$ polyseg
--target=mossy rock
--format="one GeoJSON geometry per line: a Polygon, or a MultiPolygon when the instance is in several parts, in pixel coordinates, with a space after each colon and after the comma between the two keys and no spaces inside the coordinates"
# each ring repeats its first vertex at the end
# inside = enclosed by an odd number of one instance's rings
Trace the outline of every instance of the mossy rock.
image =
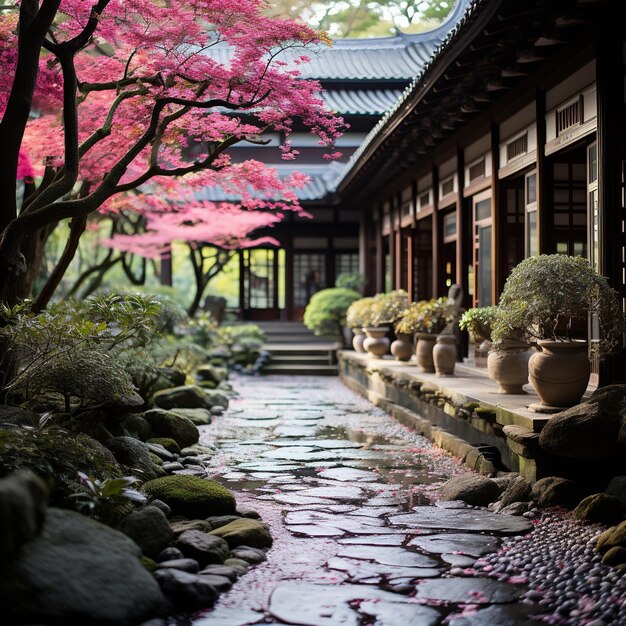
{"type": "Polygon", "coordinates": [[[147,571],[152,572],[155,570],[157,566],[157,562],[150,558],[144,555],[140,556],[140,560],[142,564],[147,571]]]}
{"type": "Polygon", "coordinates": [[[189,446],[198,442],[199,438],[199,432],[197,427],[187,418],[170,411],[162,409],[154,409],[147,411],[144,415],[145,419],[149,422],[154,432],[161,438],[173,439],[181,448],[189,446]]]}
{"type": "Polygon", "coordinates": [[[160,437],[158,438],[152,438],[146,441],[148,443],[157,444],[163,446],[167,450],[175,454],[180,454],[181,449],[178,443],[174,439],[166,437],[160,437]]]}
{"type": "Polygon", "coordinates": [[[174,514],[191,518],[204,518],[217,515],[234,514],[236,510],[236,503],[233,494],[227,489],[217,482],[195,476],[181,475],[174,475],[160,478],[146,482],[143,486],[143,491],[149,496],[163,501],[171,508],[174,514]]]}
{"type": "Polygon", "coordinates": [[[149,452],[149,454],[150,458],[154,464],[158,466],[162,466],[163,464],[163,459],[162,459],[158,456],[152,452],[149,452]]]}
{"type": "Polygon", "coordinates": [[[40,433],[29,429],[16,428],[9,430],[0,430],[0,476],[5,476],[19,469],[29,469],[44,479],[50,490],[50,501],[52,506],[70,506],[68,495],[85,490],[77,475],[79,471],[96,478],[102,479],[120,477],[124,475],[123,469],[109,450],[97,441],[84,434],[73,435],[65,430],[49,429],[40,433]]]}
{"type": "Polygon", "coordinates": [[[226,540],[231,549],[242,545],[260,548],[269,548],[272,544],[272,539],[267,526],[258,520],[242,518],[231,522],[212,531],[210,534],[220,537],[226,540]]]}

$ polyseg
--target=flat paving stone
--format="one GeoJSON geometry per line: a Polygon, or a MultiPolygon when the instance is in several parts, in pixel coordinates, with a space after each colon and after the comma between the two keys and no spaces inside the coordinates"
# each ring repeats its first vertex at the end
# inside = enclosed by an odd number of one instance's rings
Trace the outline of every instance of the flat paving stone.
{"type": "MultiPolygon", "coordinates": [[[[320,585],[298,582],[288,582],[277,585],[270,598],[269,610],[273,617],[287,623],[302,626],[359,626],[362,622],[362,617],[369,614],[361,610],[362,601],[371,601],[366,606],[371,610],[376,610],[383,604],[389,605],[383,610],[390,617],[394,608],[409,606],[414,609],[413,618],[417,615],[430,616],[429,619],[434,620],[439,614],[429,607],[421,607],[410,605],[408,600],[400,595],[361,585],[346,584],[339,586],[320,585]],[[370,606],[375,603],[377,607],[370,606]]],[[[406,622],[406,624],[422,625],[420,621],[406,622]]],[[[424,626],[437,623],[435,621],[424,622],[424,626]]],[[[389,626],[399,626],[393,622],[386,621],[389,626]]]]}
{"type": "Polygon", "coordinates": [[[441,569],[425,567],[408,567],[393,565],[352,560],[338,557],[332,557],[326,564],[328,568],[346,573],[350,578],[352,582],[360,582],[368,584],[377,584],[384,579],[396,579],[401,578],[409,581],[426,578],[433,578],[441,575],[441,569]]]}
{"type": "Polygon", "coordinates": [[[529,531],[532,527],[532,523],[525,518],[490,512],[486,510],[472,509],[446,509],[428,506],[413,507],[414,512],[390,517],[390,522],[395,525],[408,526],[418,528],[442,529],[481,532],[491,532],[506,535],[519,534],[529,531]]]}
{"type": "Polygon", "coordinates": [[[361,546],[360,545],[342,547],[338,552],[336,556],[357,559],[373,561],[381,564],[402,567],[437,567],[437,561],[425,555],[398,547],[361,546]]]}
{"type": "Polygon", "coordinates": [[[380,480],[381,476],[372,471],[344,467],[325,470],[319,474],[321,477],[342,482],[352,482],[361,481],[368,482],[380,480]]]}
{"type": "Polygon", "coordinates": [[[362,545],[397,546],[403,545],[404,541],[404,535],[400,534],[394,534],[392,535],[388,535],[361,537],[351,537],[338,540],[338,543],[342,545],[362,545]]]}
{"type": "Polygon", "coordinates": [[[440,554],[447,553],[454,553],[471,556],[479,557],[485,554],[496,551],[500,545],[500,541],[496,538],[491,536],[479,535],[467,533],[446,533],[421,537],[417,536],[410,541],[408,545],[417,547],[427,552],[440,554]]]}
{"type": "Polygon", "coordinates": [[[416,600],[433,601],[458,604],[462,603],[479,604],[490,604],[509,603],[518,599],[522,592],[520,588],[511,584],[487,578],[470,577],[466,578],[443,578],[435,580],[429,580],[418,584],[416,588],[416,600]]]}
{"type": "Polygon", "coordinates": [[[361,488],[354,486],[339,486],[337,487],[320,487],[308,489],[302,492],[302,496],[337,499],[348,501],[364,499],[365,495],[361,488]]]}

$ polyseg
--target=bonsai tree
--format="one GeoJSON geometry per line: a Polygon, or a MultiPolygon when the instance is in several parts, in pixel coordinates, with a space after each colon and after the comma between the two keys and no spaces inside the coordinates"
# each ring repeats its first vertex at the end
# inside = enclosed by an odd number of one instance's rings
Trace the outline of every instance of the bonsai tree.
{"type": "Polygon", "coordinates": [[[447,298],[440,298],[427,301],[420,301],[415,303],[411,303],[408,307],[402,314],[395,325],[395,329],[397,333],[410,334],[418,333],[439,334],[444,330],[452,318],[452,314],[451,306],[447,298]]]}
{"type": "Polygon", "coordinates": [[[479,307],[470,309],[464,312],[459,321],[459,325],[460,329],[469,332],[473,340],[477,342],[481,342],[485,340],[491,341],[492,332],[499,315],[499,310],[497,306],[490,306],[488,307],[479,307]]]}
{"type": "Polygon", "coordinates": [[[350,305],[355,301],[360,299],[360,295],[357,291],[339,288],[331,288],[319,291],[313,295],[305,310],[304,317],[304,323],[306,327],[314,331],[316,335],[327,336],[343,336],[342,330],[346,323],[346,313],[350,305]]]}
{"type": "Polygon", "coordinates": [[[349,307],[346,314],[346,325],[353,330],[360,330],[361,328],[371,326],[373,323],[375,313],[374,308],[374,297],[367,297],[354,301],[349,307]]]}
{"type": "Polygon", "coordinates": [[[586,325],[590,315],[599,331],[597,340],[592,342],[592,349],[599,358],[609,354],[620,344],[625,326],[617,294],[603,277],[584,258],[555,254],[528,258],[517,265],[507,280],[499,304],[501,312],[493,330],[493,339],[496,346],[518,329],[522,329],[527,340],[532,341],[542,340],[569,341],[573,339],[576,326],[586,325]]]}
{"type": "Polygon", "coordinates": [[[373,321],[375,325],[385,325],[387,324],[394,325],[409,305],[408,293],[404,290],[400,289],[385,293],[377,294],[374,298],[374,317],[373,321]]]}

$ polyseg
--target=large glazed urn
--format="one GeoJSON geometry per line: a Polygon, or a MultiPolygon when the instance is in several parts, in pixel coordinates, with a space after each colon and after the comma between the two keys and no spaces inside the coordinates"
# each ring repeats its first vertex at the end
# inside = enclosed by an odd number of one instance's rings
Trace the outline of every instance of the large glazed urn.
{"type": "Polygon", "coordinates": [[[433,357],[433,351],[436,341],[437,335],[429,333],[416,333],[417,340],[416,357],[418,367],[425,373],[435,373],[435,367],[433,357]]]}
{"type": "Polygon", "coordinates": [[[360,329],[355,328],[353,331],[354,335],[352,339],[352,345],[354,350],[359,353],[365,353],[366,351],[363,345],[365,339],[367,335],[360,329]]]}
{"type": "Polygon", "coordinates": [[[528,364],[531,357],[531,352],[528,345],[514,340],[504,340],[498,350],[492,349],[489,353],[487,363],[489,377],[499,384],[499,393],[506,394],[526,394],[522,386],[528,383],[528,364]]]}
{"type": "Polygon", "coordinates": [[[542,350],[532,355],[529,362],[529,374],[530,380],[544,407],[570,407],[579,403],[588,385],[590,374],[590,362],[588,356],[588,343],[584,341],[565,341],[539,340],[538,344],[542,350]]]}
{"type": "Polygon", "coordinates": [[[374,356],[381,357],[385,355],[389,348],[390,342],[387,335],[389,329],[385,326],[378,327],[368,327],[362,328],[366,335],[363,346],[368,353],[374,356]]]}
{"type": "Polygon", "coordinates": [[[391,344],[390,350],[395,359],[401,361],[409,361],[414,351],[413,342],[413,337],[411,334],[401,333],[396,333],[396,339],[391,344]]]}
{"type": "Polygon", "coordinates": [[[437,336],[436,343],[433,349],[433,359],[437,376],[450,376],[454,375],[457,355],[457,340],[455,336],[450,334],[441,334],[437,336]]]}

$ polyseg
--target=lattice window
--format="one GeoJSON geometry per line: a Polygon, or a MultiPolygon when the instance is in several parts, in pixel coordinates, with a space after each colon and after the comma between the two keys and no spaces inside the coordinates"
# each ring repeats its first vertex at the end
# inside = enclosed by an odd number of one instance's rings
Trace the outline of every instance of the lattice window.
{"type": "Polygon", "coordinates": [[[580,124],[580,102],[577,100],[561,109],[557,110],[557,134],[559,134],[565,130],[574,126],[580,124]]]}
{"type": "Polygon", "coordinates": [[[441,188],[442,196],[446,196],[454,191],[454,177],[452,176],[441,182],[441,188]]]}
{"type": "Polygon", "coordinates": [[[484,158],[479,161],[469,166],[469,180],[470,182],[485,176],[486,167],[485,164],[485,160],[484,158]]]}
{"type": "Polygon", "coordinates": [[[506,147],[507,153],[507,161],[510,161],[514,159],[527,153],[528,147],[528,133],[524,133],[524,134],[508,143],[506,147]]]}

